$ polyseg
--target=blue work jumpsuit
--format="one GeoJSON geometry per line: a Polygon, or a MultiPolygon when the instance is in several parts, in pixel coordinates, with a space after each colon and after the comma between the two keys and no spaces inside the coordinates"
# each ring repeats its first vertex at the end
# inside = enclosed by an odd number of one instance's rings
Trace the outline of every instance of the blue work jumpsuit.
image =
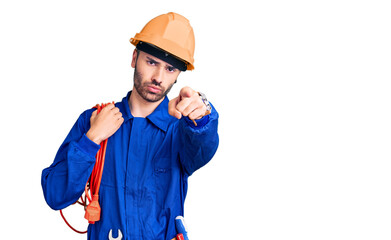
{"type": "MultiPolygon", "coordinates": [[[[101,182],[99,202],[102,210],[100,221],[88,226],[88,239],[101,240],[107,238],[111,229],[115,238],[119,229],[126,240],[170,240],[176,236],[175,217],[184,215],[184,203],[187,191],[187,180],[192,173],[209,162],[217,150],[219,139],[217,131],[218,123],[218,112],[212,107],[212,113],[197,121],[197,126],[185,116],[179,120],[168,114],[168,98],[164,99],[154,112],[145,118],[132,117],[128,103],[131,92],[124,99],[116,104],[123,115],[124,123],[108,140],[105,163],[101,182]]],[[[90,118],[94,108],[82,113],[59,149],[51,166],[43,170],[41,179],[45,200],[51,208],[57,210],[62,209],[74,203],[82,194],[94,166],[96,154],[100,147],[85,136],[90,127],[90,118]]]]}

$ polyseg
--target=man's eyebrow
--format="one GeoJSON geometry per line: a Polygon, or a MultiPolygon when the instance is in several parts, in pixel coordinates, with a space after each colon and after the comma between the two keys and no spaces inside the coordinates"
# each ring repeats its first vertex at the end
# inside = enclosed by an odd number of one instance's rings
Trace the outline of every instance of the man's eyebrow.
{"type": "Polygon", "coordinates": [[[150,61],[154,62],[155,63],[160,63],[160,62],[148,56],[145,57],[150,61]]]}
{"type": "MultiPolygon", "coordinates": [[[[148,56],[145,57],[150,61],[154,63],[160,64],[160,61],[154,59],[148,56]]],[[[176,69],[178,68],[176,68],[170,64],[166,63],[166,64],[168,67],[172,67],[176,69]]]]}

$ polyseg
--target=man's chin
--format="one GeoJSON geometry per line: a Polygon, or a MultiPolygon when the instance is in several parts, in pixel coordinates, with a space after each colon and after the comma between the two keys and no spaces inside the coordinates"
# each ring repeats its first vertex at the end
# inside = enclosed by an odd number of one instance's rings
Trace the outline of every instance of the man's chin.
{"type": "Polygon", "coordinates": [[[160,100],[164,98],[164,95],[152,93],[150,92],[144,95],[143,96],[144,100],[148,101],[146,102],[151,102],[151,103],[160,101],[160,100]]]}

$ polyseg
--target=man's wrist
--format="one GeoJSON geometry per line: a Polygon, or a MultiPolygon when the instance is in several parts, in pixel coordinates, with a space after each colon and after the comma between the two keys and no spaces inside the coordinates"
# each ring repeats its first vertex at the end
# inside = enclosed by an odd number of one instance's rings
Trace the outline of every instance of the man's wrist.
{"type": "Polygon", "coordinates": [[[94,134],[90,129],[86,134],[87,137],[92,141],[99,145],[102,141],[99,137],[94,134]]]}
{"type": "Polygon", "coordinates": [[[212,109],[212,108],[207,98],[206,99],[206,95],[200,92],[198,92],[198,94],[205,105],[206,106],[206,110],[204,115],[201,117],[203,117],[210,114],[212,109]]]}

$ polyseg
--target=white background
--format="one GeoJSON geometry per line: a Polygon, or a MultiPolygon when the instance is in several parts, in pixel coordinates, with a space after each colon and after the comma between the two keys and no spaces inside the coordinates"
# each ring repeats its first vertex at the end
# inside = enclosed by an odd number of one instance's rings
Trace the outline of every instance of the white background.
{"type": "MultiPolygon", "coordinates": [[[[188,85],[205,93],[220,113],[220,146],[213,160],[189,179],[189,189],[185,209],[191,240],[214,239],[316,240],[321,239],[391,239],[390,147],[391,139],[390,85],[391,75],[391,9],[388,1],[333,0],[329,1],[248,1],[90,1],[33,1],[21,0],[0,2],[1,156],[0,179],[1,198],[0,212],[2,234],[18,239],[87,239],[69,230],[58,213],[50,209],[44,201],[40,181],[42,169],[50,165],[62,141],[81,112],[97,103],[121,100],[132,87],[133,70],[130,65],[133,46],[128,42],[152,17],[172,11],[182,14],[190,20],[196,36],[195,70],[181,74],[169,97],[176,95],[182,86],[188,85]]],[[[86,228],[82,210],[65,209],[70,221],[80,229],[86,228]]]]}

